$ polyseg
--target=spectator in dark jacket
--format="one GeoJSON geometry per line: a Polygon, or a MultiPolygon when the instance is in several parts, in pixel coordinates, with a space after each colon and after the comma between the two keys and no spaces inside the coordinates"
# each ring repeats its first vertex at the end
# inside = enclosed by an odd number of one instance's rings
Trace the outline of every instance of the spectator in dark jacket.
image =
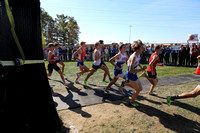
{"type": "Polygon", "coordinates": [[[188,65],[190,65],[190,48],[188,43],[185,48],[185,56],[186,60],[185,64],[188,65]]]}
{"type": "Polygon", "coordinates": [[[168,45],[167,47],[164,52],[165,52],[165,60],[166,64],[169,64],[169,61],[171,50],[168,45]]]}
{"type": "Polygon", "coordinates": [[[163,63],[164,53],[165,53],[164,50],[165,52],[164,46],[163,44],[160,50],[163,52],[160,54],[159,53],[160,63],[163,63]]]}
{"type": "Polygon", "coordinates": [[[186,51],[184,46],[182,45],[179,51],[179,65],[185,65],[185,55],[186,51]]]}

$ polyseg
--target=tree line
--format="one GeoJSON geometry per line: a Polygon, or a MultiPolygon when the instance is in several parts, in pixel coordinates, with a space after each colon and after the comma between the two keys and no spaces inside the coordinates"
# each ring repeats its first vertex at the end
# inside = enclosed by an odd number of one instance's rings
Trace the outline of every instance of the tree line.
{"type": "Polygon", "coordinates": [[[41,16],[42,30],[46,44],[47,44],[50,42],[56,42],[64,45],[73,46],[74,44],[78,44],[79,40],[79,33],[80,33],[79,29],[80,29],[77,22],[74,17],[68,16],[63,15],[65,14],[58,15],[57,14],[55,19],[53,19],[42,7],[41,9],[41,16]]]}

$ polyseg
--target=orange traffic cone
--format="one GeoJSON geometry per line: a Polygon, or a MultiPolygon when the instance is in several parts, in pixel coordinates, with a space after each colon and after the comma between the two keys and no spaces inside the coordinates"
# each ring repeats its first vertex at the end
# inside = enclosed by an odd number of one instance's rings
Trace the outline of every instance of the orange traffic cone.
{"type": "Polygon", "coordinates": [[[195,74],[200,74],[200,63],[199,63],[197,68],[195,74]]]}

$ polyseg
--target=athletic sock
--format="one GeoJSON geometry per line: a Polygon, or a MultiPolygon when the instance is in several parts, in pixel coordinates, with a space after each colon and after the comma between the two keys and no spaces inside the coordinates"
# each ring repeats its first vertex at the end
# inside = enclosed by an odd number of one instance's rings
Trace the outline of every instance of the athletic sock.
{"type": "Polygon", "coordinates": [[[179,96],[177,95],[173,96],[172,95],[170,99],[172,100],[179,99],[179,96]]]}

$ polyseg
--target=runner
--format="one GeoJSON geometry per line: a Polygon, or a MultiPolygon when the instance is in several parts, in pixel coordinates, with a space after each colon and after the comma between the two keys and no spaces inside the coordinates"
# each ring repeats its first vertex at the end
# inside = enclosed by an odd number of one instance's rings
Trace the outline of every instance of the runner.
{"type": "Polygon", "coordinates": [[[78,80],[82,74],[83,75],[85,73],[90,71],[90,69],[85,65],[84,64],[84,60],[85,56],[90,56],[88,55],[87,55],[85,50],[86,46],[86,42],[81,42],[80,46],[81,44],[81,46],[73,55],[77,60],[77,68],[78,66],[80,70],[81,71],[77,73],[77,77],[75,81],[75,83],[80,84],[78,80]]]}
{"type": "Polygon", "coordinates": [[[148,79],[148,80],[151,84],[150,90],[149,90],[148,94],[151,95],[155,95],[153,96],[158,95],[154,92],[153,91],[153,90],[156,86],[158,82],[158,80],[156,70],[156,65],[160,66],[164,66],[164,64],[163,63],[159,63],[160,59],[159,58],[159,54],[163,53],[162,52],[160,45],[156,45],[155,48],[155,52],[150,56],[149,65],[147,69],[148,75],[148,77],[145,72],[142,73],[140,77],[144,77],[148,79]]]}
{"type": "Polygon", "coordinates": [[[65,65],[61,59],[59,52],[59,44],[55,43],[55,57],[59,58],[54,62],[61,64],[59,65],[62,65],[62,72],[64,75],[64,69],[65,65]]]}
{"type": "Polygon", "coordinates": [[[94,62],[92,68],[92,69],[85,79],[84,82],[84,83],[87,87],[87,81],[91,75],[92,76],[99,68],[103,69],[104,66],[102,65],[101,58],[102,58],[106,55],[108,54],[101,54],[101,47],[99,42],[97,42],[96,44],[95,42],[95,47],[96,49],[94,51],[94,55],[93,53],[94,57],[94,62]]]}
{"type": "MultiPolygon", "coordinates": [[[[114,76],[115,74],[114,78],[105,89],[105,90],[109,95],[109,92],[110,94],[109,89],[119,78],[120,77],[126,80],[126,77],[122,70],[123,68],[123,64],[126,63],[127,63],[128,57],[126,53],[126,48],[125,44],[119,44],[119,53],[118,53],[113,57],[110,59],[110,63],[114,66],[114,76]],[[115,65],[114,61],[115,59],[116,63],[115,65]]],[[[120,93],[123,94],[124,94],[121,88],[119,88],[120,93]]]]}
{"type": "MultiPolygon", "coordinates": [[[[112,78],[111,78],[109,70],[105,63],[104,64],[103,58],[101,58],[102,68],[100,68],[104,71],[103,82],[109,83],[110,82],[106,80],[106,76],[108,75],[109,76],[109,80],[112,81],[112,78]]],[[[102,55],[104,52],[103,51],[104,45],[104,41],[103,40],[99,40],[100,46],[101,46],[101,50],[102,54],[101,52],[102,55]]],[[[107,55],[109,53],[105,53],[107,55]]]]}
{"type": "Polygon", "coordinates": [[[199,94],[200,96],[200,85],[199,85],[192,91],[187,93],[183,93],[175,96],[167,96],[167,103],[169,107],[173,101],[174,103],[175,99],[177,99],[192,98],[194,98],[198,96],[199,94]]]}
{"type": "MultiPolygon", "coordinates": [[[[127,62],[128,69],[127,70],[126,76],[126,80],[129,84],[130,87],[134,89],[135,89],[135,91],[130,101],[130,105],[134,107],[140,106],[134,102],[136,98],[139,94],[139,92],[143,89],[140,81],[137,76],[137,73],[141,71],[143,71],[148,67],[144,66],[142,67],[139,62],[140,60],[140,53],[141,55],[144,49],[143,45],[144,45],[141,40],[137,40],[139,41],[135,41],[133,46],[132,47],[135,51],[129,58],[127,62]],[[137,67],[138,66],[142,69],[136,69],[137,67]]],[[[126,83],[125,85],[127,85],[126,83]]]]}
{"type": "Polygon", "coordinates": [[[55,56],[55,52],[54,49],[55,47],[53,43],[50,43],[48,44],[49,48],[48,59],[49,63],[48,66],[48,70],[49,74],[48,72],[47,76],[51,76],[53,71],[53,69],[57,71],[59,73],[64,85],[66,85],[66,86],[70,84],[66,83],[63,75],[59,67],[57,66],[56,61],[57,59],[58,61],[58,57],[55,56]]]}
{"type": "MultiPolygon", "coordinates": [[[[194,98],[198,96],[199,94],[200,96],[200,85],[197,85],[195,89],[192,91],[187,93],[183,93],[178,95],[172,96],[167,96],[167,103],[169,107],[173,101],[174,103],[175,99],[181,99],[190,98],[194,98]]],[[[200,60],[200,55],[196,58],[199,60],[200,60]]]]}

